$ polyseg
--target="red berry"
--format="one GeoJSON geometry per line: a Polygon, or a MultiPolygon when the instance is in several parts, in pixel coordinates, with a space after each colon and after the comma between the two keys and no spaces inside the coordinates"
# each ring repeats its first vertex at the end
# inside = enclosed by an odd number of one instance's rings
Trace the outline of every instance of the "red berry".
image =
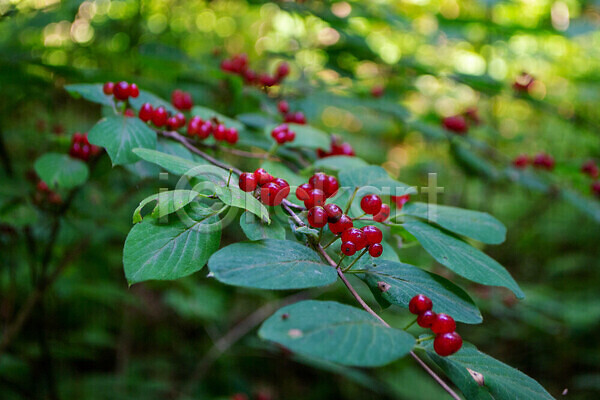
{"type": "Polygon", "coordinates": [[[309,179],[309,184],[314,188],[319,189],[324,191],[325,187],[325,183],[327,180],[327,175],[323,173],[316,173],[310,178],[309,179]]]}
{"type": "Polygon", "coordinates": [[[232,127],[227,130],[225,139],[228,143],[233,144],[237,143],[239,136],[237,129],[236,129],[232,127]]]}
{"type": "Polygon", "coordinates": [[[441,314],[437,314],[436,318],[433,322],[431,328],[432,331],[437,334],[440,334],[452,332],[456,329],[456,323],[452,317],[443,313],[439,313],[441,314]]]}
{"type": "Polygon", "coordinates": [[[311,226],[316,228],[320,228],[326,225],[328,216],[324,208],[319,206],[311,208],[308,212],[307,217],[308,222],[311,226]]]}
{"type": "Polygon", "coordinates": [[[383,247],[380,243],[376,243],[369,246],[369,253],[372,257],[376,258],[381,256],[383,252],[383,247]]]}
{"type": "Polygon", "coordinates": [[[534,157],[533,162],[534,167],[545,169],[550,171],[554,168],[555,162],[552,156],[549,155],[545,153],[539,153],[534,157]]]}
{"type": "Polygon", "coordinates": [[[278,104],[277,106],[280,113],[285,114],[289,111],[289,105],[286,100],[281,100],[278,104]]]}
{"type": "Polygon", "coordinates": [[[420,314],[426,311],[431,310],[432,306],[432,302],[426,295],[418,294],[411,299],[409,303],[409,311],[413,314],[420,314]]]}
{"type": "Polygon", "coordinates": [[[260,197],[262,202],[267,205],[271,206],[278,205],[284,198],[279,199],[277,195],[281,188],[276,184],[272,182],[269,182],[261,186],[260,193],[260,197]],[[279,200],[279,202],[276,201],[279,200]]]}
{"type": "Polygon", "coordinates": [[[429,310],[422,312],[417,318],[417,324],[422,327],[425,328],[430,328],[436,318],[436,313],[431,310],[429,310]]]}
{"type": "Polygon", "coordinates": [[[512,163],[514,167],[519,168],[524,168],[528,165],[530,161],[528,156],[524,154],[523,154],[516,157],[515,158],[512,163]]]}
{"type": "Polygon", "coordinates": [[[189,110],[191,109],[193,105],[193,101],[190,93],[184,92],[183,96],[182,105],[182,110],[189,110]]]}
{"type": "Polygon", "coordinates": [[[309,209],[316,206],[322,206],[325,204],[326,198],[325,194],[322,190],[318,189],[313,189],[308,192],[308,199],[304,201],[305,206],[308,210],[309,209]]]}
{"type": "Polygon", "coordinates": [[[153,106],[149,103],[144,103],[141,107],[139,111],[139,117],[142,121],[147,122],[151,120],[153,115],[153,110],[154,112],[153,106]]]}
{"type": "Polygon", "coordinates": [[[347,241],[353,242],[356,246],[356,250],[360,250],[366,247],[367,243],[365,235],[360,229],[356,228],[349,228],[344,231],[341,236],[342,242],[349,242],[347,241]]]}
{"type": "Polygon", "coordinates": [[[354,255],[355,254],[357,250],[356,246],[353,242],[349,241],[345,241],[347,242],[343,242],[341,246],[341,250],[345,255],[350,256],[354,255]]]}
{"type": "Polygon", "coordinates": [[[178,123],[177,129],[178,128],[185,126],[186,120],[185,116],[180,112],[179,112],[174,115],[174,116],[178,123]]]}
{"type": "Polygon", "coordinates": [[[152,121],[155,126],[160,127],[164,126],[167,122],[168,117],[168,113],[167,110],[162,106],[160,106],[155,109],[154,110],[152,117],[152,121]]]}
{"type": "Polygon", "coordinates": [[[293,116],[294,122],[298,124],[306,124],[306,119],[305,115],[301,112],[296,112],[293,116]]]}
{"type": "Polygon", "coordinates": [[[197,134],[201,139],[205,139],[209,137],[213,130],[213,127],[211,122],[210,121],[206,121],[201,124],[197,134]]]}
{"type": "Polygon", "coordinates": [[[368,225],[370,226],[366,226],[361,229],[363,232],[365,236],[367,243],[367,245],[371,245],[379,243],[381,243],[383,236],[382,238],[382,233],[380,229],[372,225],[368,225]]]}
{"type": "Polygon", "coordinates": [[[49,191],[49,187],[48,186],[45,182],[40,180],[37,184],[37,190],[41,191],[42,192],[47,192],[49,191]]]}
{"type": "Polygon", "coordinates": [[[268,75],[269,74],[260,74],[258,78],[259,83],[261,86],[270,87],[276,85],[278,82],[276,77],[268,75]]]}
{"type": "Polygon", "coordinates": [[[295,140],[295,137],[296,135],[294,131],[289,130],[286,132],[285,141],[287,142],[291,142],[295,140]]]}
{"type": "Polygon", "coordinates": [[[124,116],[129,117],[134,117],[135,115],[135,113],[133,109],[126,109],[124,113],[124,116]]]}
{"type": "Polygon", "coordinates": [[[239,178],[239,188],[245,192],[251,192],[255,190],[257,186],[257,180],[254,174],[253,173],[249,173],[245,172],[247,173],[242,173],[239,178]]]}
{"type": "Polygon", "coordinates": [[[371,88],[371,95],[376,98],[382,97],[384,93],[384,89],[382,86],[378,85],[371,88]]]}
{"type": "Polygon", "coordinates": [[[600,171],[594,160],[588,160],[582,165],[581,170],[583,173],[589,176],[594,179],[598,177],[600,173],[600,171]]]}
{"type": "Polygon", "coordinates": [[[381,198],[379,196],[372,194],[374,195],[368,195],[363,197],[361,201],[361,208],[364,212],[368,214],[375,215],[380,212],[382,204],[381,198]]]}
{"type": "Polygon", "coordinates": [[[593,194],[598,197],[600,197],[600,181],[596,181],[592,183],[591,188],[592,194],[593,194]]]}
{"type": "Polygon", "coordinates": [[[332,233],[337,235],[347,230],[348,229],[353,227],[353,223],[351,219],[346,215],[342,215],[342,216],[338,222],[334,223],[329,223],[329,228],[332,233]]]}
{"type": "Polygon", "coordinates": [[[138,86],[134,83],[130,83],[128,88],[129,96],[130,97],[137,98],[139,95],[139,90],[138,86]]]}
{"type": "Polygon", "coordinates": [[[355,153],[352,147],[349,143],[346,142],[341,145],[340,151],[338,154],[342,155],[353,156],[355,155],[355,153]]]}
{"type": "Polygon", "coordinates": [[[287,140],[287,132],[285,131],[274,131],[272,134],[273,137],[278,144],[284,144],[287,140]]]}
{"type": "Polygon", "coordinates": [[[227,132],[227,130],[226,126],[222,124],[218,124],[213,130],[213,135],[216,141],[221,141],[225,140],[227,132]]]}
{"type": "Polygon", "coordinates": [[[174,130],[178,129],[179,126],[179,122],[177,118],[173,116],[174,117],[169,117],[166,122],[167,128],[169,130],[174,130]]]}
{"type": "Polygon", "coordinates": [[[462,339],[459,334],[454,332],[437,335],[434,341],[434,349],[437,354],[441,356],[448,356],[457,352],[462,346],[462,339]]]}
{"type": "Polygon", "coordinates": [[[514,84],[513,82],[513,87],[516,91],[521,92],[526,92],[530,89],[533,84],[535,80],[533,76],[525,72],[523,72],[516,78],[514,84]]]}
{"type": "Polygon", "coordinates": [[[189,120],[187,131],[188,135],[193,136],[198,134],[200,129],[200,127],[203,123],[204,122],[200,117],[194,116],[189,120]]]}
{"type": "Polygon", "coordinates": [[[113,94],[114,86],[115,86],[113,82],[106,82],[103,86],[103,93],[106,95],[111,95],[113,94]]]}
{"type": "Polygon", "coordinates": [[[395,202],[397,208],[398,208],[399,211],[403,206],[405,204],[410,200],[410,195],[406,194],[408,195],[396,196],[391,196],[391,200],[395,202]]]}
{"type": "Polygon", "coordinates": [[[324,208],[327,214],[327,218],[329,223],[334,223],[338,222],[341,218],[343,214],[343,212],[341,208],[335,204],[325,204],[324,208]]]}
{"type": "Polygon", "coordinates": [[[283,62],[279,64],[279,65],[276,72],[276,76],[278,80],[282,80],[284,78],[289,74],[290,70],[289,64],[285,62],[283,62]]]}
{"type": "Polygon", "coordinates": [[[255,176],[259,185],[263,185],[273,180],[273,177],[262,168],[258,168],[254,173],[255,176]]]}
{"type": "Polygon", "coordinates": [[[272,181],[272,182],[276,184],[280,187],[280,190],[277,195],[283,198],[287,198],[290,192],[290,187],[288,183],[288,182],[281,178],[277,178],[272,181]]]}
{"type": "Polygon", "coordinates": [[[386,221],[389,218],[391,210],[390,211],[390,206],[386,204],[382,204],[381,208],[379,213],[373,216],[373,220],[381,223],[386,221]]]}
{"type": "Polygon", "coordinates": [[[309,183],[305,183],[299,186],[298,186],[295,193],[298,200],[303,201],[307,200],[310,198],[309,193],[313,188],[309,183]]]}
{"type": "Polygon", "coordinates": [[[334,176],[327,176],[327,178],[324,183],[324,191],[327,197],[329,198],[335,195],[337,192],[339,188],[339,184],[337,180],[334,176]]]}
{"type": "Polygon", "coordinates": [[[457,115],[444,118],[442,122],[443,127],[447,130],[459,134],[465,134],[468,130],[468,125],[466,119],[461,115],[457,115]]]}
{"type": "Polygon", "coordinates": [[[126,100],[129,96],[129,85],[126,81],[121,81],[116,84],[113,89],[113,93],[115,98],[119,100],[126,100]]]}
{"type": "Polygon", "coordinates": [[[254,70],[250,69],[246,69],[242,74],[245,82],[248,84],[253,84],[257,82],[258,76],[256,72],[254,70]]]}
{"type": "Polygon", "coordinates": [[[72,143],[79,142],[83,141],[85,137],[81,133],[77,132],[75,132],[72,137],[72,143]]]}

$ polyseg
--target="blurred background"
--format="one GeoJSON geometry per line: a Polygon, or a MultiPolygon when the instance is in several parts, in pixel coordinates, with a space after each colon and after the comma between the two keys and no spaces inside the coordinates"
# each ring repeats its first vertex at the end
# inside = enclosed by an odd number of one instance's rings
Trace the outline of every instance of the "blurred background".
{"type": "MultiPolygon", "coordinates": [[[[285,98],[293,110],[305,112],[308,123],[340,136],[366,161],[384,166],[395,178],[415,186],[427,186],[427,173],[437,171],[442,203],[489,212],[508,226],[507,242],[483,249],[509,269],[528,296],[520,303],[508,291],[476,285],[449,274],[418,247],[399,251],[402,260],[451,277],[471,294],[484,314],[482,326],[461,326],[461,335],[485,352],[532,376],[558,398],[566,388],[570,399],[600,398],[600,347],[597,343],[600,315],[600,188],[594,197],[592,177],[581,172],[582,163],[600,158],[600,2],[596,0],[480,0],[258,1],[120,0],[70,1],[48,0],[0,0],[0,266],[0,391],[2,399],[230,399],[236,393],[259,399],[443,399],[444,393],[409,359],[373,371],[342,368],[289,354],[256,338],[255,328],[289,293],[262,292],[226,287],[205,277],[206,270],[176,282],[151,282],[128,287],[122,269],[122,249],[136,204],[162,184],[135,167],[112,168],[106,155],[97,160],[88,183],[72,197],[72,206],[62,215],[36,201],[35,159],[48,150],[67,152],[74,132],[87,132],[103,113],[99,106],[69,97],[64,84],[127,80],[168,100],[175,88],[191,92],[195,104],[204,105],[256,127],[277,117],[276,99],[285,98]],[[291,66],[290,77],[267,93],[220,69],[222,59],[245,52],[253,69],[272,72],[284,60],[291,66]],[[35,285],[36,265],[59,217],[61,227],[49,265],[60,269],[60,273],[43,292],[35,285]],[[554,158],[554,169],[515,168],[511,162],[522,153],[531,156],[544,152],[554,158]],[[445,117],[477,112],[466,135],[454,135],[441,127],[445,117]],[[19,331],[5,344],[6,334],[17,320],[19,331]],[[18,322],[25,308],[28,317],[18,322]]],[[[383,314],[396,325],[410,320],[405,311],[393,307],[383,314]]],[[[313,296],[350,302],[342,287],[313,296]]],[[[224,232],[223,243],[241,239],[234,226],[224,232]]],[[[241,167],[243,161],[224,155],[241,167]]]]}

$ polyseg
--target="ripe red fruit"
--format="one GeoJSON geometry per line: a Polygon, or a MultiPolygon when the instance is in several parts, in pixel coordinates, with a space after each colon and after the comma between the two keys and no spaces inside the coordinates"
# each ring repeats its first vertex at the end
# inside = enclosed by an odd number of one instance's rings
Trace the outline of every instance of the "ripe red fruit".
{"type": "Polygon", "coordinates": [[[439,334],[447,333],[452,332],[456,329],[456,324],[453,318],[448,315],[443,313],[439,313],[436,317],[432,324],[431,329],[434,333],[439,334]]]}
{"type": "Polygon", "coordinates": [[[283,62],[278,65],[276,72],[276,76],[278,80],[282,80],[284,78],[289,74],[290,70],[289,64],[285,62],[283,62]]]}
{"type": "Polygon", "coordinates": [[[293,116],[294,122],[298,124],[306,124],[306,119],[305,115],[301,112],[295,112],[293,116]]]}
{"type": "Polygon", "coordinates": [[[124,112],[124,116],[129,117],[134,117],[135,115],[135,113],[133,109],[126,109],[124,112]]]}
{"type": "Polygon", "coordinates": [[[179,110],[188,110],[192,108],[193,104],[192,99],[190,93],[184,92],[180,89],[176,89],[176,90],[172,92],[171,101],[175,108],[179,110]]]}
{"type": "Polygon", "coordinates": [[[341,247],[341,251],[347,256],[351,256],[355,254],[357,250],[356,246],[353,242],[349,241],[347,241],[342,243],[341,247]]]}
{"type": "Polygon", "coordinates": [[[179,112],[175,114],[174,117],[176,119],[178,124],[177,127],[178,128],[185,126],[186,119],[184,115],[181,113],[179,112]]]}
{"type": "Polygon", "coordinates": [[[309,193],[313,188],[309,183],[305,183],[299,186],[298,186],[295,193],[298,200],[302,201],[306,201],[310,198],[309,193]]]}
{"type": "Polygon", "coordinates": [[[200,129],[200,127],[203,123],[204,122],[200,117],[196,116],[195,116],[190,119],[190,120],[188,124],[187,132],[189,136],[193,136],[198,134],[200,129]]]}
{"type": "Polygon", "coordinates": [[[343,214],[343,212],[341,208],[335,204],[330,203],[332,204],[325,204],[324,208],[327,214],[327,219],[329,223],[333,223],[338,222],[341,218],[343,214]]]}
{"type": "Polygon", "coordinates": [[[258,184],[256,177],[253,173],[249,173],[245,172],[247,173],[242,173],[239,178],[239,188],[245,192],[251,192],[255,190],[258,184]]]}
{"type": "Polygon", "coordinates": [[[327,176],[327,178],[324,183],[324,191],[327,197],[329,198],[335,195],[337,192],[339,188],[339,184],[337,180],[334,176],[327,176]]]}
{"type": "Polygon", "coordinates": [[[134,83],[130,83],[128,88],[129,96],[130,97],[137,98],[139,95],[139,90],[138,86],[134,83]]]}
{"type": "Polygon", "coordinates": [[[258,75],[254,70],[250,69],[246,69],[242,74],[245,82],[248,84],[252,84],[256,83],[257,79],[258,79],[258,75]]]}
{"type": "Polygon", "coordinates": [[[167,128],[169,130],[177,130],[179,126],[179,122],[177,118],[173,116],[174,117],[169,117],[166,122],[167,128]]]}
{"type": "Polygon", "coordinates": [[[49,191],[49,187],[48,186],[44,181],[40,180],[37,184],[37,190],[38,190],[42,192],[47,192],[49,191]]]}
{"type": "Polygon", "coordinates": [[[275,131],[275,129],[272,133],[272,136],[277,143],[280,144],[284,144],[287,140],[287,131],[281,131],[283,130],[275,131]]]}
{"type": "Polygon", "coordinates": [[[366,247],[367,243],[365,234],[360,229],[356,228],[349,228],[344,231],[341,236],[342,242],[349,242],[347,241],[353,242],[356,246],[356,250],[360,250],[366,247]]]}
{"type": "Polygon", "coordinates": [[[155,109],[154,110],[152,117],[152,121],[155,126],[160,127],[164,126],[167,122],[168,117],[168,113],[167,110],[162,106],[160,106],[155,109]]]}
{"type": "Polygon", "coordinates": [[[520,168],[520,169],[524,168],[530,163],[529,156],[528,157],[525,153],[514,158],[513,162],[512,163],[515,168],[520,168]]]}
{"type": "Polygon", "coordinates": [[[384,90],[383,86],[378,85],[371,88],[371,93],[372,97],[378,98],[383,96],[384,92],[384,90]]]}
{"type": "Polygon", "coordinates": [[[106,82],[103,86],[103,93],[106,95],[111,95],[113,94],[114,86],[115,86],[113,82],[106,82]]]}
{"type": "Polygon", "coordinates": [[[600,197],[600,181],[596,181],[592,183],[591,188],[592,194],[593,194],[598,197],[600,197]]]}
{"type": "Polygon", "coordinates": [[[332,233],[337,235],[347,230],[348,229],[353,227],[353,223],[351,219],[346,215],[342,215],[338,222],[333,223],[329,223],[329,228],[332,233]]]}
{"type": "Polygon", "coordinates": [[[308,210],[309,209],[316,206],[322,206],[325,204],[326,198],[325,194],[322,190],[318,189],[311,189],[308,193],[308,199],[304,201],[305,206],[308,210]]]}
{"type": "Polygon", "coordinates": [[[260,193],[260,197],[262,202],[267,205],[271,206],[278,205],[284,199],[279,199],[279,203],[277,203],[278,197],[277,195],[280,189],[278,185],[272,182],[269,182],[261,186],[260,193]]]}
{"type": "Polygon", "coordinates": [[[309,178],[308,183],[314,188],[322,190],[325,192],[325,183],[327,180],[327,175],[323,173],[316,173],[311,177],[309,178]]]}
{"type": "Polygon", "coordinates": [[[515,80],[513,84],[513,88],[518,92],[528,92],[529,90],[532,86],[535,80],[533,76],[525,72],[522,72],[515,80]]]}
{"type": "Polygon", "coordinates": [[[284,100],[280,100],[277,106],[278,110],[281,114],[286,114],[289,110],[289,104],[284,100]]]}
{"type": "Polygon", "coordinates": [[[364,196],[361,200],[361,208],[364,212],[368,214],[375,215],[380,212],[382,204],[381,198],[379,196],[372,194],[374,195],[370,195],[364,196]]]}
{"type": "Polygon", "coordinates": [[[369,248],[369,253],[372,257],[376,258],[381,256],[383,252],[383,246],[379,243],[375,243],[377,244],[370,245],[369,248]]]}
{"type": "Polygon", "coordinates": [[[213,130],[212,122],[208,121],[204,121],[200,126],[199,130],[198,130],[197,134],[201,139],[205,139],[209,137],[213,130]]]}
{"type": "Polygon", "coordinates": [[[391,196],[391,200],[394,201],[398,210],[402,209],[403,205],[407,203],[410,199],[410,195],[408,194],[400,196],[391,196]]]}
{"type": "Polygon", "coordinates": [[[326,225],[328,216],[324,208],[319,206],[311,208],[308,212],[307,217],[308,222],[311,226],[316,228],[320,228],[326,225]]]}
{"type": "Polygon", "coordinates": [[[225,140],[227,132],[227,130],[226,126],[222,124],[218,124],[213,129],[213,135],[216,141],[221,141],[225,140]]]}
{"type": "Polygon", "coordinates": [[[254,175],[256,178],[259,185],[263,185],[273,180],[273,178],[270,174],[266,172],[264,168],[259,168],[254,171],[254,175]]]}
{"type": "Polygon", "coordinates": [[[372,225],[368,225],[370,226],[366,226],[361,229],[363,232],[368,245],[372,245],[374,244],[381,243],[383,237],[380,229],[372,225]]]}
{"type": "Polygon", "coordinates": [[[462,346],[462,339],[459,334],[455,332],[451,332],[435,336],[433,347],[436,353],[441,356],[448,356],[457,352],[462,346]]]}
{"type": "Polygon", "coordinates": [[[459,134],[465,134],[468,130],[468,126],[467,122],[463,116],[459,115],[454,115],[456,116],[452,116],[444,118],[442,122],[443,127],[447,130],[459,134]]]}
{"type": "Polygon", "coordinates": [[[236,129],[232,127],[227,130],[225,139],[228,143],[233,144],[237,143],[239,136],[237,129],[236,129]]]}
{"type": "Polygon", "coordinates": [[[120,81],[114,86],[113,90],[113,94],[116,99],[121,100],[126,100],[129,96],[129,85],[128,83],[124,81],[120,81]]]}
{"type": "Polygon", "coordinates": [[[588,160],[582,165],[581,170],[583,173],[595,179],[599,176],[600,171],[594,160],[588,160]]]}
{"type": "Polygon", "coordinates": [[[427,310],[420,314],[417,318],[417,324],[422,327],[425,328],[430,328],[436,318],[436,313],[431,310],[427,310]]]}
{"type": "Polygon", "coordinates": [[[418,294],[411,299],[409,303],[409,311],[413,314],[420,314],[426,311],[431,310],[432,306],[432,302],[426,295],[418,294]]]}
{"type": "Polygon", "coordinates": [[[147,122],[151,120],[153,115],[153,110],[154,112],[153,106],[149,103],[144,103],[141,107],[139,111],[139,117],[142,121],[147,122]]]}
{"type": "Polygon", "coordinates": [[[272,182],[276,184],[280,187],[280,190],[277,195],[283,198],[287,198],[290,192],[290,187],[288,183],[288,182],[281,178],[277,178],[272,181],[272,182]]]}
{"type": "Polygon", "coordinates": [[[294,141],[296,135],[294,131],[288,130],[286,133],[285,140],[286,142],[290,142],[294,141]]]}
{"type": "Polygon", "coordinates": [[[278,82],[276,77],[266,74],[260,74],[258,78],[259,83],[261,86],[270,87],[276,85],[278,82]]]}
{"type": "Polygon", "coordinates": [[[545,153],[539,153],[534,157],[533,161],[533,165],[537,168],[545,169],[549,171],[553,170],[555,163],[555,162],[553,157],[545,153]]]}
{"type": "Polygon", "coordinates": [[[386,204],[382,204],[381,208],[379,213],[373,216],[373,220],[381,223],[385,221],[389,218],[391,210],[390,211],[390,206],[386,204]]]}

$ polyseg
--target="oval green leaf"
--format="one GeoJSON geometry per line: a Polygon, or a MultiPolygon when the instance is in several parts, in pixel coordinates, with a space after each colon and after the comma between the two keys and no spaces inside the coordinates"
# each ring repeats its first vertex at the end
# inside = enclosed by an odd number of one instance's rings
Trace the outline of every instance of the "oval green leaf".
{"type": "Polygon", "coordinates": [[[269,225],[250,212],[246,211],[240,216],[240,225],[243,231],[249,240],[253,241],[265,239],[277,239],[284,240],[286,235],[285,229],[278,221],[277,219],[271,219],[271,223],[269,225]]]}
{"type": "Polygon", "coordinates": [[[85,183],[88,177],[89,173],[87,165],[80,160],[72,158],[68,155],[55,153],[47,153],[36,160],[34,168],[39,177],[51,188],[71,189],[85,183]]]}

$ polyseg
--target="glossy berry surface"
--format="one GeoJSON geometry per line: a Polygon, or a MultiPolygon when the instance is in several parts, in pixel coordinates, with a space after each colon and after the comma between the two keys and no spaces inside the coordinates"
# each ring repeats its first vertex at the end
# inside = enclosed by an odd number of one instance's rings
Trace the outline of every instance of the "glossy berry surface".
{"type": "Polygon", "coordinates": [[[329,198],[335,195],[337,192],[339,188],[339,184],[337,179],[333,176],[327,176],[327,178],[324,183],[324,191],[327,197],[329,198]]]}
{"type": "Polygon", "coordinates": [[[313,188],[308,182],[297,187],[296,192],[296,196],[298,200],[303,201],[308,200],[310,196],[309,197],[309,193],[313,188]]]}
{"type": "Polygon", "coordinates": [[[221,141],[225,140],[227,132],[227,130],[226,126],[222,124],[218,124],[213,130],[213,135],[216,141],[221,141]]]}
{"type": "Polygon", "coordinates": [[[289,195],[290,191],[290,187],[288,182],[281,178],[276,178],[271,181],[280,187],[280,192],[279,190],[278,196],[283,196],[281,197],[285,198],[289,195]]]}
{"type": "Polygon", "coordinates": [[[129,85],[126,81],[122,81],[117,83],[114,87],[113,92],[114,97],[119,100],[126,100],[129,96],[129,85]]]}
{"type": "Polygon", "coordinates": [[[322,190],[318,189],[311,189],[308,193],[308,199],[304,201],[305,206],[308,210],[309,209],[316,206],[322,206],[325,204],[326,198],[325,194],[322,190]]]}
{"type": "Polygon", "coordinates": [[[383,252],[383,247],[380,243],[376,243],[369,246],[369,252],[370,256],[376,258],[381,256],[383,252]]]}
{"type": "Polygon", "coordinates": [[[426,295],[418,294],[411,299],[409,303],[409,311],[413,314],[417,315],[432,309],[432,302],[426,295]]]}
{"type": "Polygon", "coordinates": [[[439,313],[441,314],[437,314],[436,318],[433,322],[431,329],[434,333],[439,334],[447,333],[452,332],[456,329],[456,323],[452,317],[443,313],[439,313]]]}
{"type": "Polygon", "coordinates": [[[239,139],[239,135],[237,129],[236,129],[232,127],[227,130],[225,138],[226,142],[230,143],[231,144],[236,144],[239,139]]]}
{"type": "Polygon", "coordinates": [[[114,86],[115,86],[113,82],[106,82],[103,86],[103,93],[106,95],[111,95],[113,94],[114,86]]]}
{"type": "Polygon", "coordinates": [[[131,83],[128,88],[128,93],[129,97],[136,98],[139,96],[139,90],[138,86],[134,83],[131,83]]]}
{"type": "Polygon", "coordinates": [[[365,235],[360,229],[356,228],[349,228],[343,232],[341,238],[343,243],[348,241],[353,242],[356,246],[356,250],[360,250],[366,247],[367,243],[365,235]]]}
{"type": "Polygon", "coordinates": [[[332,233],[337,235],[353,227],[353,223],[351,219],[346,215],[342,215],[342,216],[338,222],[334,223],[329,223],[329,228],[332,233]]]}
{"type": "Polygon", "coordinates": [[[239,180],[239,188],[245,192],[251,192],[255,190],[258,185],[257,180],[254,174],[252,173],[247,173],[247,172],[241,174],[239,180]]]}
{"type": "Polygon", "coordinates": [[[270,182],[261,186],[260,193],[260,197],[262,202],[267,205],[272,206],[280,204],[283,198],[280,199],[277,195],[280,189],[280,187],[274,183],[270,182]]]}
{"type": "Polygon", "coordinates": [[[176,117],[172,116],[174,117],[169,117],[166,122],[167,129],[170,130],[177,130],[179,126],[179,122],[176,117]]]}
{"type": "Polygon", "coordinates": [[[418,315],[417,320],[417,324],[421,327],[426,328],[430,328],[435,320],[436,318],[436,313],[431,310],[428,310],[418,315]]]}
{"type": "Polygon", "coordinates": [[[433,346],[436,353],[441,356],[448,356],[453,354],[457,352],[462,346],[463,341],[459,334],[455,332],[451,332],[449,333],[441,334],[436,336],[433,346]]]}
{"type": "Polygon", "coordinates": [[[147,122],[151,120],[153,115],[153,110],[154,112],[153,106],[149,103],[144,103],[141,107],[139,111],[139,117],[142,121],[147,122]]]}
{"type": "Polygon", "coordinates": [[[468,124],[465,118],[461,115],[457,115],[444,118],[442,122],[443,127],[447,130],[459,134],[465,134],[468,130],[468,124]]]}
{"type": "Polygon", "coordinates": [[[285,114],[289,112],[289,105],[286,100],[282,100],[278,103],[277,107],[279,112],[283,114],[285,114]]]}
{"type": "Polygon", "coordinates": [[[371,245],[381,243],[383,237],[380,229],[372,225],[370,225],[362,228],[362,230],[365,236],[367,243],[367,245],[371,245]]]}
{"type": "Polygon", "coordinates": [[[390,206],[386,204],[382,204],[380,211],[375,215],[373,216],[373,220],[379,222],[384,222],[389,218],[391,210],[390,211],[390,206]]]}
{"type": "Polygon", "coordinates": [[[323,207],[313,207],[308,211],[307,215],[307,219],[309,223],[312,227],[319,228],[324,227],[327,223],[327,213],[323,207]]]}
{"type": "Polygon", "coordinates": [[[164,126],[167,122],[168,117],[168,113],[167,111],[164,107],[160,106],[158,108],[154,109],[154,111],[152,117],[152,121],[155,126],[160,127],[164,126]]]}
{"type": "Polygon", "coordinates": [[[256,178],[259,185],[263,185],[273,180],[273,177],[262,168],[259,168],[253,172],[256,178]]]}
{"type": "Polygon", "coordinates": [[[341,208],[335,204],[326,204],[324,207],[325,212],[326,210],[328,222],[333,223],[338,222],[341,218],[343,214],[343,212],[341,208]]]}
{"type": "Polygon", "coordinates": [[[351,241],[347,241],[342,243],[341,248],[342,253],[346,255],[347,256],[351,256],[355,254],[357,250],[357,249],[356,245],[352,242],[351,241]]]}
{"type": "Polygon", "coordinates": [[[363,211],[367,214],[375,215],[380,212],[382,204],[381,198],[379,196],[372,194],[374,195],[368,195],[363,197],[360,204],[363,211]]]}
{"type": "Polygon", "coordinates": [[[314,188],[316,188],[324,191],[325,185],[325,183],[327,179],[327,175],[323,173],[317,173],[312,176],[309,179],[308,183],[314,188]]]}
{"type": "Polygon", "coordinates": [[[513,158],[515,159],[511,162],[515,168],[519,168],[521,169],[526,167],[529,165],[530,161],[528,156],[524,154],[523,154],[513,158]]]}

